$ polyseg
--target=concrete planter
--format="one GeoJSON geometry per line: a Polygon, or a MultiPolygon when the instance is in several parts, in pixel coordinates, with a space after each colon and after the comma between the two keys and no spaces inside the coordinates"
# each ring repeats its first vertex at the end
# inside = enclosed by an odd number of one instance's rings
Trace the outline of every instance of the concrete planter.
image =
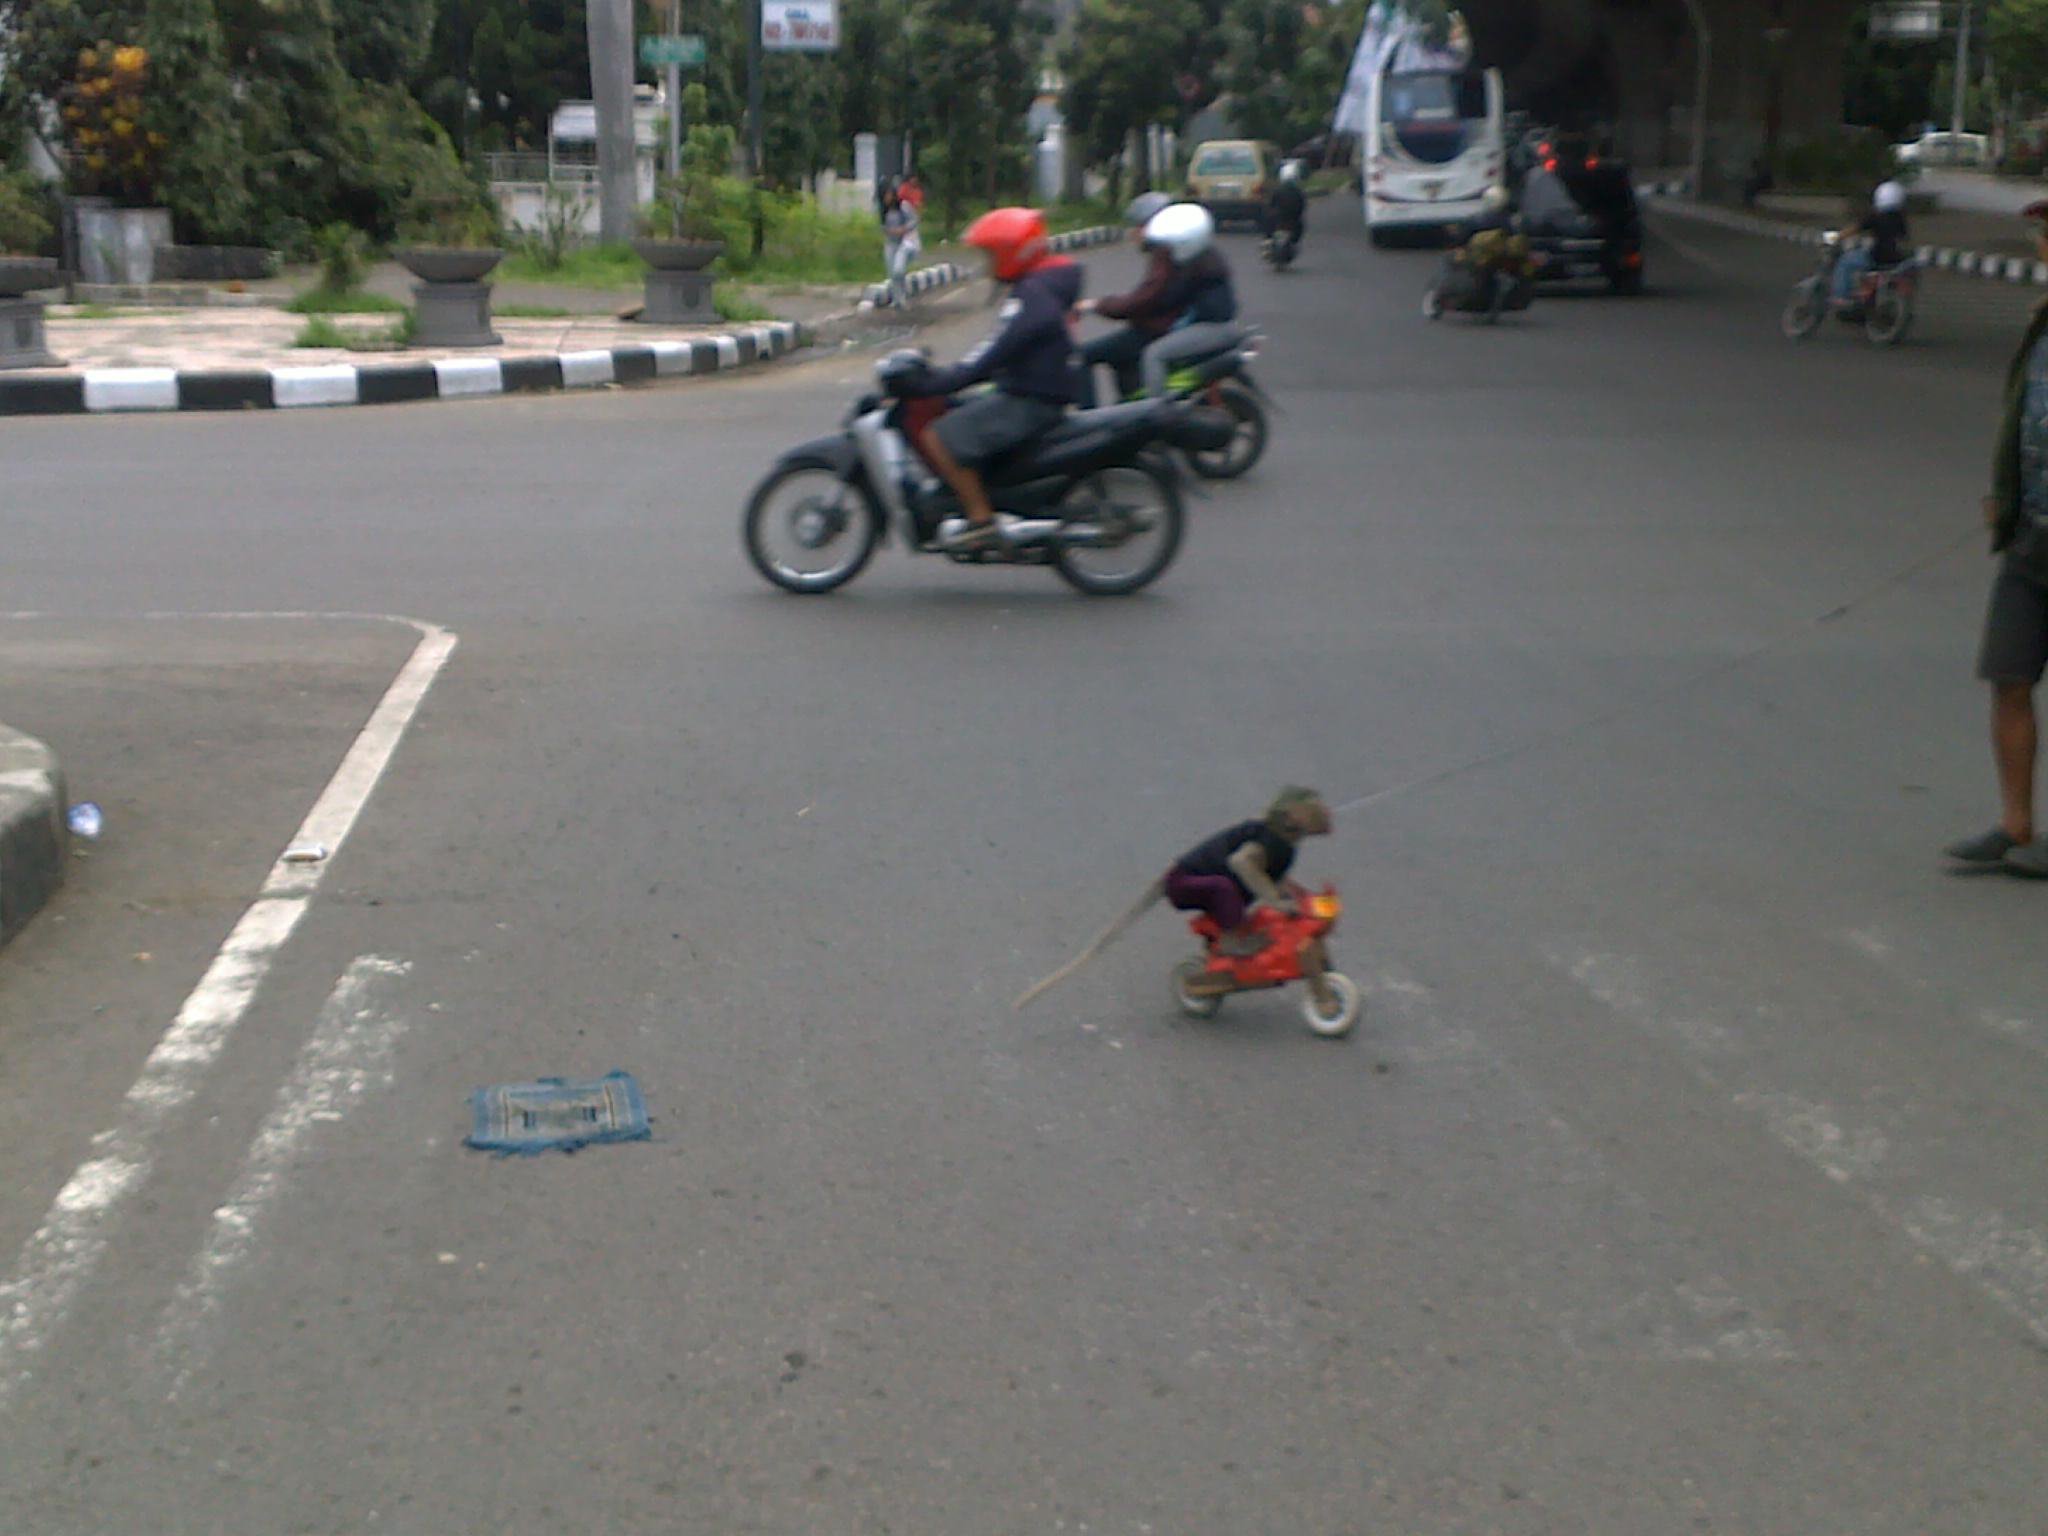
{"type": "Polygon", "coordinates": [[[713,297],[714,279],[708,269],[726,249],[723,240],[636,239],[632,248],[650,267],[645,282],[645,303],[637,320],[646,324],[693,325],[716,321],[717,314],[713,297]]]}
{"type": "Polygon", "coordinates": [[[480,347],[498,345],[502,339],[494,330],[491,312],[491,286],[482,280],[504,258],[502,250],[478,248],[411,247],[394,251],[393,256],[420,281],[414,286],[415,320],[411,345],[417,348],[480,347]]]}
{"type": "Polygon", "coordinates": [[[95,200],[79,199],[76,204],[79,263],[83,281],[94,284],[144,285],[155,280],[156,249],[173,244],[171,216],[166,208],[120,208],[95,200]]]}
{"type": "Polygon", "coordinates": [[[57,261],[39,257],[0,255],[0,300],[16,299],[30,292],[59,286],[61,282],[57,261]]]}
{"type": "Polygon", "coordinates": [[[57,366],[62,362],[48,351],[43,300],[26,296],[33,291],[58,285],[58,263],[45,258],[0,256],[0,370],[57,366]]]}

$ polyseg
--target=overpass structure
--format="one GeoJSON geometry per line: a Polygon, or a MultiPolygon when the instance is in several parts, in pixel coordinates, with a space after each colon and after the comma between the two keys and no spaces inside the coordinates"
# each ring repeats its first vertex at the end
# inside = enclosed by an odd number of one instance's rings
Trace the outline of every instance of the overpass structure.
{"type": "Polygon", "coordinates": [[[1740,179],[1769,135],[1801,137],[1827,132],[1841,122],[1844,55],[1858,0],[1461,0],[1482,62],[1503,67],[1513,101],[1547,117],[1586,111],[1613,125],[1619,151],[1640,163],[1679,167],[1692,161],[1696,102],[1704,96],[1704,175],[1709,191],[1740,179]]]}

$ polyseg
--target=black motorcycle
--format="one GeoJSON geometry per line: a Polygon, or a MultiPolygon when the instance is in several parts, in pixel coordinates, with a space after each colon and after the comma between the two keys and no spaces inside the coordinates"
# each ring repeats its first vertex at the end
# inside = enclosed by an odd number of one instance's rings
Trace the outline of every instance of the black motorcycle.
{"type": "Polygon", "coordinates": [[[1189,467],[1204,480],[1226,480],[1240,477],[1260,462],[1269,438],[1268,397],[1251,375],[1250,366],[1265,342],[1262,334],[1246,326],[1210,353],[1184,359],[1167,375],[1167,398],[1209,408],[1213,424],[1229,421],[1229,436],[1210,447],[1186,449],[1189,467]]]}
{"type": "Polygon", "coordinates": [[[960,551],[939,542],[941,524],[962,512],[956,497],[930,470],[914,446],[917,435],[951,403],[916,396],[916,382],[930,367],[923,354],[906,350],[876,364],[880,392],[862,397],[837,433],[785,451],[750,499],[742,523],[749,560],[766,580],[792,593],[815,594],[836,590],[859,574],[894,527],[911,553],[941,555],[963,565],[1046,566],[1084,594],[1123,596],[1148,586],[1172,564],[1182,539],[1184,516],[1171,450],[1194,451],[1224,442],[1230,428],[1216,415],[1173,400],[1152,400],[1072,413],[1044,436],[983,468],[983,478],[998,515],[1000,538],[960,551]]]}

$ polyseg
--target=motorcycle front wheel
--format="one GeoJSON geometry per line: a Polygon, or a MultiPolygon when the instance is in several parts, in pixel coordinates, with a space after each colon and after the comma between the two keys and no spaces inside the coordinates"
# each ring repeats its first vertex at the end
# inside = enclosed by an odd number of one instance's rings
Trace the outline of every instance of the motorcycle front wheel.
{"type": "Polygon", "coordinates": [[[1268,420],[1262,404],[1252,392],[1234,383],[1226,382],[1219,389],[1216,404],[1233,418],[1234,428],[1230,441],[1219,449],[1191,451],[1187,456],[1190,467],[1201,479],[1226,480],[1242,476],[1258,463],[1263,454],[1268,438],[1268,420]]]}
{"type": "Polygon", "coordinates": [[[1826,296],[1818,279],[1810,278],[1797,285],[1781,316],[1781,330],[1788,339],[1799,340],[1809,337],[1819,327],[1827,312],[1826,296]]]}
{"type": "Polygon", "coordinates": [[[880,542],[880,521],[866,485],[849,479],[824,462],[798,461],[779,466],[754,492],[743,518],[743,537],[750,561],[765,579],[789,592],[805,595],[824,594],[848,583],[863,570],[880,542]]]}
{"type": "Polygon", "coordinates": [[[1865,334],[1872,343],[1879,345],[1894,345],[1903,340],[1910,329],[1913,318],[1913,305],[1897,289],[1887,288],[1880,291],[1871,303],[1864,322],[1865,334]]]}
{"type": "Polygon", "coordinates": [[[1066,524],[1054,563],[1056,572],[1077,590],[1090,595],[1119,596],[1137,592],[1155,581],[1173,562],[1182,538],[1184,519],[1179,493],[1168,474],[1147,464],[1135,463],[1100,470],[1074,486],[1058,510],[1066,524]]]}

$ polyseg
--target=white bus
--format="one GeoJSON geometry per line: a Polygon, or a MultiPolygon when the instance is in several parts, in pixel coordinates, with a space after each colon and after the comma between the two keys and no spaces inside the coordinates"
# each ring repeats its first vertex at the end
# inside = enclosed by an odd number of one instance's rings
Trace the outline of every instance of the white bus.
{"type": "Polygon", "coordinates": [[[1486,189],[1505,182],[1504,92],[1500,72],[1441,68],[1408,69],[1392,67],[1374,74],[1368,91],[1362,135],[1362,173],[1365,223],[1374,246],[1384,245],[1393,231],[1438,227],[1463,220],[1479,212],[1486,189]]]}

